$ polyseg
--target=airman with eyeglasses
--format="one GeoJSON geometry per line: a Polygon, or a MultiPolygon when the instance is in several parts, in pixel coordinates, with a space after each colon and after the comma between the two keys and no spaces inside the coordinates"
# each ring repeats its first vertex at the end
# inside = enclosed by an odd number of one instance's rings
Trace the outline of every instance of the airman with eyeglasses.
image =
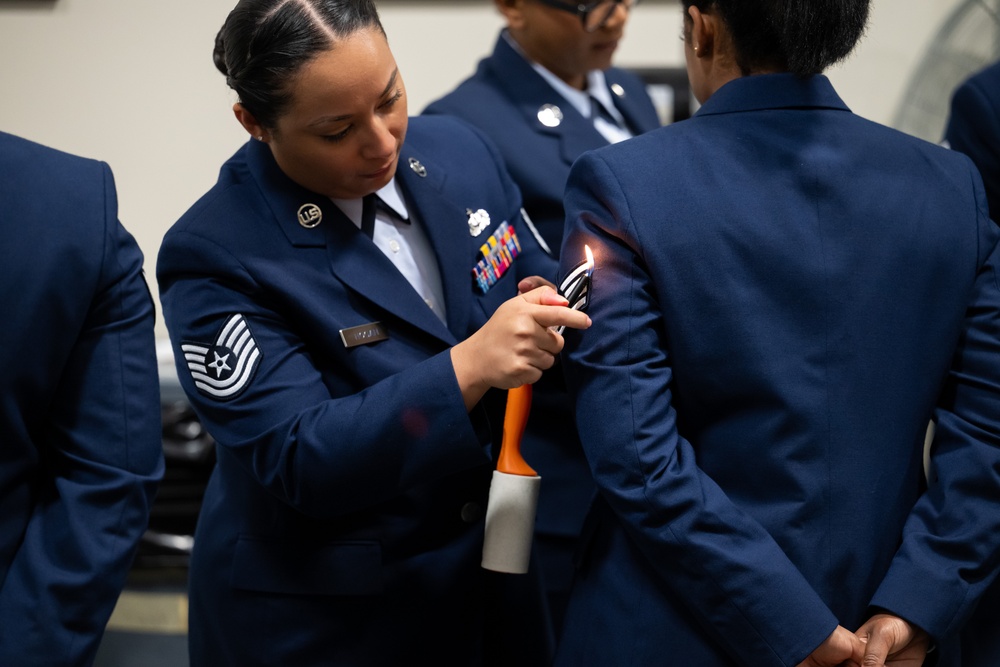
{"type": "Polygon", "coordinates": [[[543,4],[575,14],[579,16],[586,32],[591,33],[603,28],[609,21],[620,5],[627,11],[631,10],[640,0],[599,0],[592,2],[573,3],[560,0],[538,0],[543,4]]]}
{"type": "Polygon", "coordinates": [[[631,9],[637,4],[637,0],[602,0],[587,2],[574,2],[566,0],[496,0],[497,7],[506,19],[508,36],[527,60],[543,67],[573,88],[583,91],[587,86],[587,77],[590,72],[607,70],[612,65],[612,58],[622,37],[631,9]]]}

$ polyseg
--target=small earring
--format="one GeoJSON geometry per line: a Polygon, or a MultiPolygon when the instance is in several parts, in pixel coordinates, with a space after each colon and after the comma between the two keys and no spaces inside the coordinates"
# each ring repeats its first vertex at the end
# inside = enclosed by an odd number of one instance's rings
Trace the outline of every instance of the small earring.
{"type": "Polygon", "coordinates": [[[263,141],[264,138],[263,135],[258,135],[257,139],[260,141],[263,141]]]}

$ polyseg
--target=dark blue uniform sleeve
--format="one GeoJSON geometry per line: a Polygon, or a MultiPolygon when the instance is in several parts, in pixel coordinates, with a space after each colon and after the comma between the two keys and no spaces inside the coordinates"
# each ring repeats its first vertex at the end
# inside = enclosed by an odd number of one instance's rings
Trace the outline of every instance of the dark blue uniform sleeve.
{"type": "Polygon", "coordinates": [[[668,340],[662,324],[664,316],[643,258],[641,239],[636,238],[626,198],[598,152],[584,155],[573,168],[567,190],[567,235],[563,245],[561,275],[568,274],[586,243],[592,248],[596,264],[588,309],[593,325],[585,332],[567,331],[564,363],[568,386],[576,401],[577,421],[585,454],[601,493],[616,517],[668,586],[690,603],[689,610],[741,663],[795,665],[833,632],[838,620],[766,530],[758,522],[734,504],[719,486],[699,468],[692,444],[679,434],[671,390],[672,374],[668,340]]]}
{"type": "Polygon", "coordinates": [[[197,389],[183,357],[177,359],[178,373],[195,410],[227,456],[232,455],[258,483],[276,497],[305,514],[317,517],[334,517],[385,501],[406,489],[482,464],[489,459],[464,407],[448,349],[355,392],[334,378],[325,378],[294,325],[262,299],[252,276],[225,250],[190,234],[177,232],[164,241],[158,266],[163,307],[176,355],[185,341],[212,340],[219,325],[235,312],[243,315],[260,354],[259,367],[242,392],[228,401],[207,397],[197,389]]]}
{"type": "Polygon", "coordinates": [[[0,665],[89,665],[124,582],[148,518],[155,491],[163,472],[158,385],[153,328],[154,308],[142,271],[142,256],[138,246],[117,220],[117,205],[111,171],[103,164],[103,203],[96,207],[104,212],[104,231],[90,250],[101,257],[96,287],[82,330],[63,332],[76,338],[47,413],[45,425],[35,439],[43,461],[32,515],[0,591],[0,665]]]}
{"type": "Polygon", "coordinates": [[[985,199],[977,178],[972,180],[979,204],[978,211],[980,268],[969,299],[962,335],[935,414],[936,430],[931,452],[931,478],[928,490],[915,506],[904,528],[903,542],[871,604],[891,611],[923,628],[940,643],[958,632],[972,613],[981,596],[1000,571],[1000,386],[1000,229],[988,219],[985,199]]]}

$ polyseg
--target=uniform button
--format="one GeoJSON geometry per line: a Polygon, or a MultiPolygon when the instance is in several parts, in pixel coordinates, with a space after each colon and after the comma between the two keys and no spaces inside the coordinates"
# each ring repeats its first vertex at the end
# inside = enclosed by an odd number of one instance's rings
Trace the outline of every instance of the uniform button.
{"type": "Polygon", "coordinates": [[[462,506],[460,515],[463,521],[467,523],[472,523],[476,521],[480,518],[482,512],[480,504],[475,502],[468,502],[462,506]]]}
{"type": "Polygon", "coordinates": [[[389,246],[392,252],[394,253],[398,253],[400,249],[400,247],[399,243],[395,240],[390,240],[389,246]]]}

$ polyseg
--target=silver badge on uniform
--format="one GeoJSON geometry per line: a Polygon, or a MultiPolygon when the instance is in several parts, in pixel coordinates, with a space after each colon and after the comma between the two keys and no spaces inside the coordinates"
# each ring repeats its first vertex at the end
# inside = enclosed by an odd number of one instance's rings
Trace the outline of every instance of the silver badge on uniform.
{"type": "Polygon", "coordinates": [[[465,209],[468,216],[468,223],[471,236],[476,237],[490,225],[490,217],[487,211],[483,209],[479,209],[475,211],[471,209],[465,209]]]}
{"type": "Polygon", "coordinates": [[[320,224],[322,217],[322,211],[317,205],[310,203],[306,203],[299,207],[297,215],[300,225],[308,229],[313,228],[320,224]]]}
{"type": "Polygon", "coordinates": [[[248,386],[258,367],[261,353],[243,315],[235,314],[228,318],[213,343],[182,343],[181,350],[195,385],[202,394],[220,400],[228,400],[237,396],[248,386]]]}
{"type": "Polygon", "coordinates": [[[427,171],[420,161],[415,158],[411,157],[408,161],[411,169],[419,176],[423,178],[427,176],[427,171]]]}
{"type": "Polygon", "coordinates": [[[544,104],[539,109],[537,113],[537,117],[540,123],[545,126],[551,128],[559,126],[563,119],[563,114],[561,110],[558,106],[551,104],[544,104]]]}

